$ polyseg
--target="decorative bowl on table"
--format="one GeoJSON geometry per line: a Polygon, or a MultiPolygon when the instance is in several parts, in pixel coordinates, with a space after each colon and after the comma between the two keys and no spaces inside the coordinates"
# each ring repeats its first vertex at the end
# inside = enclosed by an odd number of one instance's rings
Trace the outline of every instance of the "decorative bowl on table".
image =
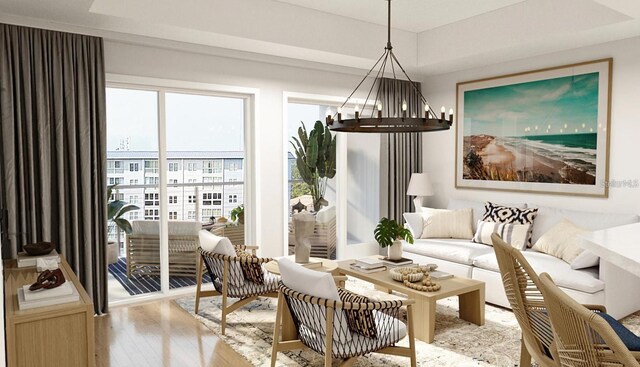
{"type": "Polygon", "coordinates": [[[31,256],[39,256],[46,255],[53,251],[55,245],[51,242],[37,242],[29,244],[23,246],[24,251],[31,256]]]}
{"type": "Polygon", "coordinates": [[[400,282],[404,281],[406,275],[406,279],[410,282],[416,282],[422,280],[424,276],[423,272],[420,268],[416,267],[400,267],[396,268],[389,269],[389,272],[393,280],[400,282]]]}

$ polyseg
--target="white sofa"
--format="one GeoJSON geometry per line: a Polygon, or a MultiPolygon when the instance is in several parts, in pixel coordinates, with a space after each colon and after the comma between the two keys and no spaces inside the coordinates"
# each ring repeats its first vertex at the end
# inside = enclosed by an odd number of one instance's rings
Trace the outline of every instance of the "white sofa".
{"type": "MultiPolygon", "coordinates": [[[[585,304],[600,304],[606,306],[608,313],[619,319],[640,309],[640,278],[602,259],[599,266],[578,270],[571,269],[570,265],[562,260],[546,254],[529,249],[523,254],[537,273],[548,272],[560,288],[579,302],[585,304]]],[[[495,255],[492,247],[467,240],[455,239],[419,239],[422,227],[413,230],[419,233],[414,233],[415,244],[403,244],[404,257],[410,258],[419,263],[437,263],[440,270],[456,275],[480,280],[486,283],[486,302],[505,307],[509,307],[495,255]]],[[[532,238],[533,243],[556,223],[565,218],[586,229],[595,230],[638,222],[640,218],[635,214],[613,214],[577,211],[529,204],[528,207],[540,209],[534,223],[532,238]]],[[[481,219],[484,213],[484,203],[471,201],[451,199],[447,209],[473,208],[474,232],[477,221],[481,219]]]]}

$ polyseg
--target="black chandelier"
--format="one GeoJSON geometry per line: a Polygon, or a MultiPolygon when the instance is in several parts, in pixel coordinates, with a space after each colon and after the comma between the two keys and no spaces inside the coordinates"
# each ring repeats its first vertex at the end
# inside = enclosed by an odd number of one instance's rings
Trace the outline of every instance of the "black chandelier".
{"type": "Polygon", "coordinates": [[[368,133],[423,132],[449,130],[453,122],[453,109],[449,110],[448,120],[445,115],[446,109],[442,106],[439,118],[429,105],[420,90],[407,74],[393,52],[393,48],[391,44],[391,0],[388,0],[388,40],[383,54],[368,72],[345,101],[337,110],[335,114],[328,110],[326,120],[326,125],[331,131],[368,133]],[[387,107],[387,116],[383,117],[383,106],[381,100],[382,81],[388,66],[393,76],[393,80],[397,81],[396,68],[404,75],[424,106],[424,115],[418,116],[414,114],[407,116],[407,101],[402,101],[400,117],[396,114],[391,116],[392,109],[387,107]],[[371,101],[377,108],[377,115],[373,107],[370,117],[363,117],[356,103],[355,110],[355,117],[351,119],[342,119],[342,109],[359,89],[376,68],[378,68],[373,82],[362,107],[366,107],[374,89],[377,85],[375,97],[371,101]]]}

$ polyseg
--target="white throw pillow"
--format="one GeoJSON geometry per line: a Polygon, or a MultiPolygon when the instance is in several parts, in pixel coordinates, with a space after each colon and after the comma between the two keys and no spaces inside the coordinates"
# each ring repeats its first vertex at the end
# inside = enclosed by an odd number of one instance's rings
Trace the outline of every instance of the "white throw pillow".
{"type": "Polygon", "coordinates": [[[422,213],[403,213],[403,217],[406,222],[406,226],[411,232],[415,240],[422,236],[423,226],[423,217],[422,213]]]}
{"type": "Polygon", "coordinates": [[[422,207],[423,223],[423,230],[420,238],[445,238],[470,239],[474,236],[472,219],[473,217],[472,209],[470,208],[456,210],[436,209],[422,207]]]}
{"type": "Polygon", "coordinates": [[[486,244],[492,246],[491,234],[497,233],[504,241],[513,247],[523,251],[526,248],[529,241],[531,225],[529,224],[513,224],[490,222],[479,220],[477,223],[477,230],[472,240],[473,242],[486,244]]]}
{"type": "Polygon", "coordinates": [[[289,288],[298,292],[308,295],[338,301],[340,301],[339,294],[332,275],[329,273],[322,272],[306,268],[286,258],[280,258],[278,262],[282,282],[289,288]]]}
{"type": "Polygon", "coordinates": [[[597,266],[599,262],[600,257],[587,250],[585,250],[577,256],[570,264],[572,269],[576,270],[581,269],[597,266]]]}
{"type": "Polygon", "coordinates": [[[563,219],[552,227],[537,240],[533,247],[534,250],[548,254],[561,259],[568,263],[572,263],[584,250],[578,244],[578,236],[590,231],[579,227],[567,219],[563,219]]]}
{"type": "MultiPolygon", "coordinates": [[[[218,254],[234,257],[236,256],[236,251],[229,239],[225,237],[217,236],[206,230],[201,230],[199,233],[199,238],[200,246],[203,250],[218,254]]],[[[245,285],[243,272],[239,263],[231,263],[229,270],[231,276],[229,284],[239,287],[245,285]]]]}

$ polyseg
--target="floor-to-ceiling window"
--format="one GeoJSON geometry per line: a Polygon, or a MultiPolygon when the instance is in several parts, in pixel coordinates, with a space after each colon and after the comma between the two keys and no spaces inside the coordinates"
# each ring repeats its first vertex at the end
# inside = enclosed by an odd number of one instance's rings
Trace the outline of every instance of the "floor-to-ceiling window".
{"type": "Polygon", "coordinates": [[[232,210],[244,205],[247,162],[245,158],[246,95],[223,95],[207,91],[121,84],[111,84],[107,89],[107,184],[113,188],[112,200],[121,200],[138,208],[120,216],[130,224],[119,226],[120,220],[110,225],[110,241],[114,242],[109,266],[110,282],[110,301],[116,301],[137,295],[195,285],[195,248],[199,228],[213,229],[223,226],[238,225],[230,220],[232,210]],[[164,265],[162,260],[163,254],[168,254],[164,265]],[[130,232],[120,227],[130,226],[130,232]],[[224,225],[222,216],[229,219],[224,225]]]}

